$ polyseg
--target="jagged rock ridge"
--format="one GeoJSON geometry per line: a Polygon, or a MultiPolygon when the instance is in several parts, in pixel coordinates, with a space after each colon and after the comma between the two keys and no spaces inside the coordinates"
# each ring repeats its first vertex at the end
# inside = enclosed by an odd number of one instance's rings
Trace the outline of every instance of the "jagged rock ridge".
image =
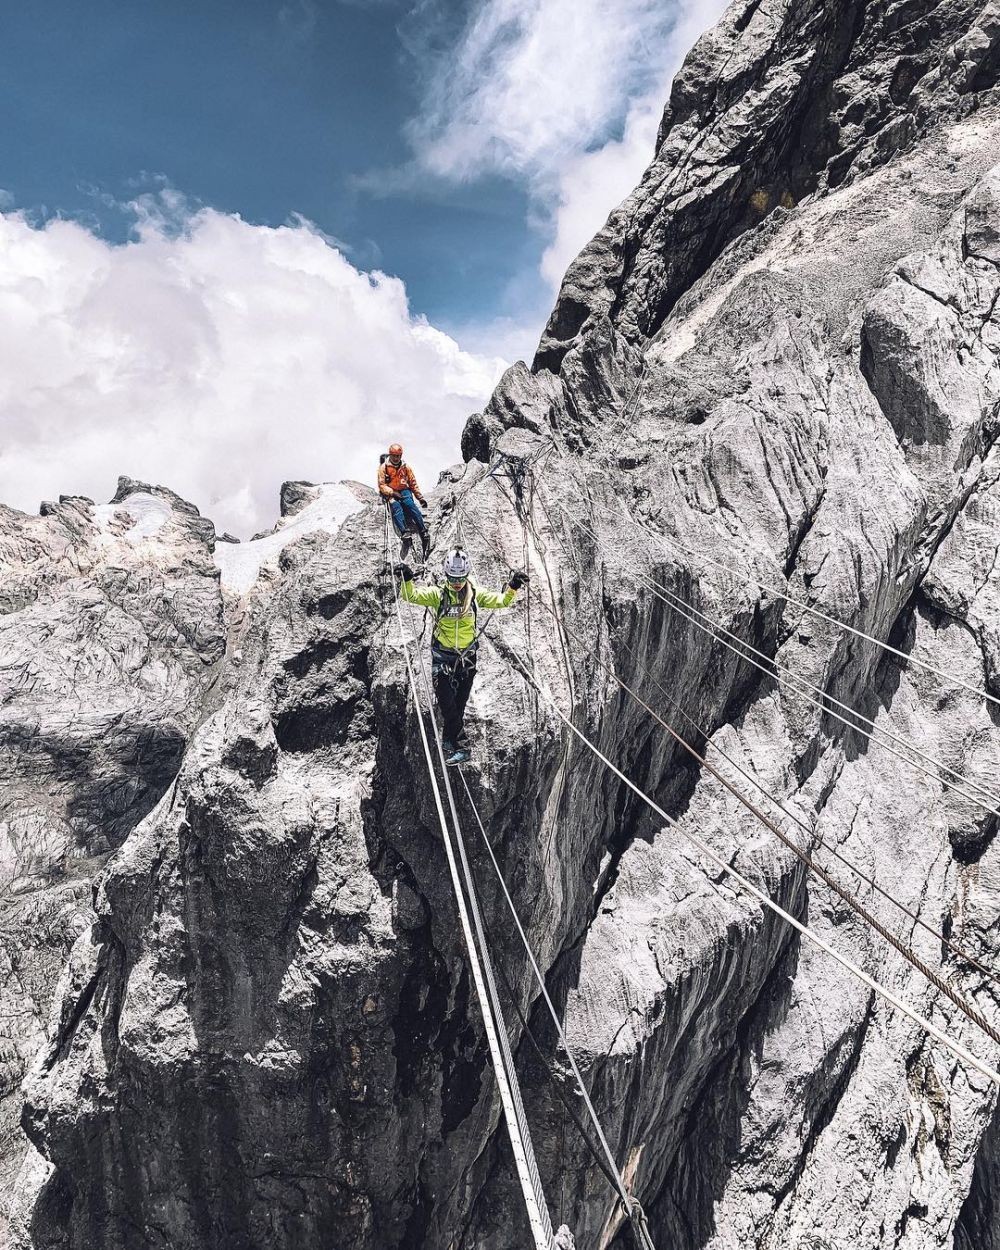
{"type": "MultiPolygon", "coordinates": [[[[1000,694],[997,579],[1000,232],[1000,11],[995,3],[761,3],[738,3],[694,51],[676,81],[653,162],[641,185],[571,268],[532,370],[515,366],[462,436],[466,462],[434,494],[434,525],[447,536],[459,510],[483,582],[529,555],[534,603],[496,621],[473,705],[481,744],[469,778],[613,1144],[662,1244],[689,1250],[996,1248],[997,1092],[707,868],[569,737],[508,660],[522,654],[581,726],[663,806],[831,942],[995,1064],[998,1055],[710,779],[698,772],[607,676],[609,666],[653,697],[660,687],[703,725],[708,753],[721,748],[929,921],[990,964],[1000,942],[1000,863],[995,818],[776,685],[653,597],[634,573],[640,568],[808,680],[992,791],[1000,736],[988,704],[942,678],[904,664],[654,536],[657,531],[790,592],[965,681],[1000,694]],[[486,479],[486,464],[503,453],[514,476],[486,479]],[[568,628],[560,633],[542,607],[550,594],[568,628]]],[[[65,970],[56,1020],[27,1085],[26,1127],[37,1148],[18,1223],[36,1247],[512,1247],[526,1240],[459,936],[384,579],[380,512],[368,507],[282,551],[279,571],[245,601],[239,661],[223,664],[216,695],[191,726],[177,777],[100,876],[93,916],[65,970]]],[[[580,1245],[625,1244],[610,1197],[526,1045],[520,1046],[523,1084],[553,1214],[573,1225],[580,1245]]],[[[547,1034],[479,846],[474,857],[503,967],[543,1041],[547,1034]]],[[[999,1007],[991,984],[909,927],[905,937],[994,1020],[999,1007]]],[[[865,892],[865,904],[896,930],[900,917],[865,892]]]]}
{"type": "Polygon", "coordinates": [[[19,1088],[26,1064],[43,1042],[53,986],[70,942],[91,923],[91,877],[173,784],[189,738],[199,721],[225,649],[221,599],[211,556],[215,528],[170,491],[122,478],[115,500],[106,506],[75,496],[44,504],[37,518],[0,507],[0,740],[4,749],[0,792],[0,862],[4,871],[0,1010],[5,1025],[0,1110],[6,1191],[24,1153],[17,1125],[21,1107],[19,1088]]]}

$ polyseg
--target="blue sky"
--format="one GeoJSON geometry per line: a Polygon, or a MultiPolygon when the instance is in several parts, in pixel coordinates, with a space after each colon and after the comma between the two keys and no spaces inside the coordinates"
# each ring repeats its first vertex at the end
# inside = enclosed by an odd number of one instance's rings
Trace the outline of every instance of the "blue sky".
{"type": "Polygon", "coordinates": [[[91,0],[50,0],[43,6],[8,6],[0,58],[0,501],[28,510],[62,492],[109,498],[118,473],[171,485],[227,529],[242,535],[270,524],[283,478],[370,478],[379,448],[399,437],[427,482],[457,457],[462,422],[484,404],[507,363],[531,356],[566,265],[636,182],[648,162],[671,75],[694,38],[724,7],[721,0],[91,0]]]}
{"type": "MultiPolygon", "coordinates": [[[[137,4],[112,0],[50,0],[45,6],[10,6],[0,47],[0,108],[5,119],[0,183],[20,207],[69,214],[94,223],[107,239],[123,240],[132,224],[130,215],[101,201],[102,196],[124,203],[162,177],[190,198],[257,223],[277,225],[300,213],[346,244],[357,265],[404,275],[413,307],[436,321],[452,321],[507,307],[509,284],[541,253],[540,241],[526,226],[528,195],[515,179],[496,176],[383,196],[358,186],[358,177],[410,159],[403,124],[420,106],[420,18],[407,3],[277,3],[273,0],[207,0],[137,4]]],[[[445,40],[461,15],[438,8],[433,18],[434,34],[445,40]]]]}

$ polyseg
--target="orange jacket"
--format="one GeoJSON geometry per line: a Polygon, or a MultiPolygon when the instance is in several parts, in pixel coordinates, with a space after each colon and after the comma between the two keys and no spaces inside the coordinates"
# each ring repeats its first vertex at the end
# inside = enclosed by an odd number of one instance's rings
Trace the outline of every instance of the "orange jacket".
{"type": "Polygon", "coordinates": [[[415,476],[409,466],[402,462],[399,466],[393,466],[387,458],[380,466],[378,471],[377,482],[379,493],[385,498],[391,497],[394,493],[404,490],[411,490],[415,496],[420,497],[421,495],[415,476]]]}

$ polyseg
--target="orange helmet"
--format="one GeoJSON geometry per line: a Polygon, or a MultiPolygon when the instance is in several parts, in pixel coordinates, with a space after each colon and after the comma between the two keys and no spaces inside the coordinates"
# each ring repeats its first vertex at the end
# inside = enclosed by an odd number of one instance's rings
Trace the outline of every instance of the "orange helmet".
{"type": "Polygon", "coordinates": [[[401,445],[397,443],[394,443],[389,446],[388,453],[390,457],[402,457],[403,453],[403,449],[401,445]]]}

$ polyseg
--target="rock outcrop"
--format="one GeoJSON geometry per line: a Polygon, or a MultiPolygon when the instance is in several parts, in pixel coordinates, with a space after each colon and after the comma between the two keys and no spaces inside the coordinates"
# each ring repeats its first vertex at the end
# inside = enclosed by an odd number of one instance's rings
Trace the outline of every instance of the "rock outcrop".
{"type": "Polygon", "coordinates": [[[190,736],[201,719],[224,652],[222,601],[211,555],[215,528],[172,492],[122,478],[114,502],[104,506],[76,496],[45,504],[37,518],[0,507],[0,866],[3,873],[0,998],[3,1032],[0,1116],[5,1192],[22,1159],[24,1143],[17,1126],[21,1108],[19,1089],[26,1063],[43,1042],[52,990],[72,941],[92,923],[91,878],[174,783],[190,736]]]}
{"type": "MultiPolygon", "coordinates": [[[[706,864],[681,835],[689,828],[830,943],[993,1065],[999,1049],[868,928],[620,689],[616,673],[683,731],[677,707],[700,725],[696,743],[741,788],[732,760],[814,829],[812,843],[841,850],[915,914],[994,968],[1000,944],[998,817],[907,755],[848,726],[746,661],[681,602],[993,795],[1000,735],[996,706],[966,687],[1000,693],[1000,91],[1000,8],[986,0],[740,1],[694,50],[677,80],[645,179],[570,269],[532,369],[516,365],[463,434],[464,465],[445,476],[431,502],[440,544],[461,529],[485,585],[527,560],[532,592],[488,627],[473,704],[477,745],[467,778],[616,1153],[661,1245],[683,1250],[916,1250],[999,1246],[997,1090],[706,864]],[[521,661],[575,722],[681,826],[667,829],[574,738],[522,674],[521,661]],[[933,667],[924,669],[837,627],[838,619],[933,667]]],[[[38,814],[35,760],[13,756],[14,791],[35,797],[18,844],[112,850],[63,973],[52,1024],[26,1085],[25,1126],[37,1150],[22,1176],[15,1237],[39,1250],[472,1246],[500,1250],[528,1243],[451,893],[383,562],[383,515],[376,505],[351,508],[287,545],[242,602],[239,653],[222,664],[219,584],[204,570],[204,633],[176,628],[175,667],[154,686],[185,694],[173,760],[120,802],[78,807],[90,777],[116,777],[128,755],[97,733],[60,789],[64,752],[46,753],[45,793],[72,794],[74,811],[38,814]]],[[[526,1105],[555,1222],[569,1223],[580,1246],[627,1245],[629,1233],[517,1018],[523,1012],[544,1049],[554,1047],[461,788],[475,871],[508,992],[526,1105]]],[[[75,640],[118,628],[111,594],[86,616],[71,579],[31,556],[34,526],[94,525],[91,505],[67,500],[50,517],[14,519],[23,553],[4,591],[7,628],[30,640],[34,593],[75,640]]],[[[997,985],[860,882],[844,877],[869,908],[992,1021],[1000,1021],[997,985]]],[[[109,696],[72,668],[61,681],[87,713],[109,696]]],[[[285,491],[283,512],[318,506],[312,487],[285,491]]],[[[38,690],[13,703],[22,720],[41,704],[38,690]]],[[[170,509],[174,530],[205,524],[170,509]]]]}

